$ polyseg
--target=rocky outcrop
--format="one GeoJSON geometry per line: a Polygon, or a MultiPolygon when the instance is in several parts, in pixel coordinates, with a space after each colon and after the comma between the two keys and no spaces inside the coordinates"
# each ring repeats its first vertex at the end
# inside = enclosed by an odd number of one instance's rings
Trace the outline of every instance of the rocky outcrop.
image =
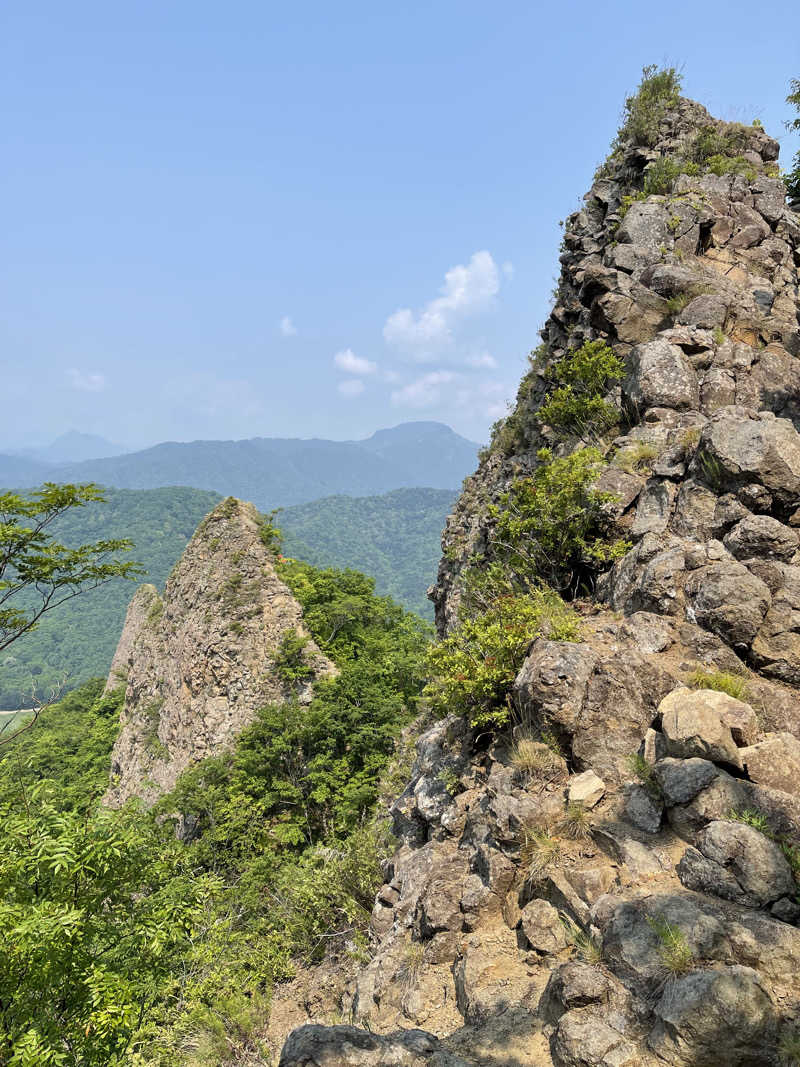
{"type": "Polygon", "coordinates": [[[512,686],[511,701],[523,732],[559,748],[552,761],[521,759],[515,745],[522,730],[491,738],[453,717],[422,734],[410,783],[390,810],[398,845],[374,904],[370,960],[351,977],[337,1006],[378,1034],[422,1027],[472,1067],[640,1067],[741,1064],[777,1066],[800,1013],[800,702],[800,304],[800,220],[789,210],[774,166],[779,147],[761,129],[719,123],[697,104],[683,99],[663,116],[654,145],[623,142],[565,227],[556,304],[543,332],[544,345],[520,389],[516,410],[498,433],[448,521],[434,600],[439,631],[447,634],[457,621],[464,571],[476,554],[491,558],[493,507],[516,478],[535,469],[543,445],[567,453],[584,442],[560,438],[537,418],[556,363],[585,341],[603,339],[624,363],[624,372],[604,399],[621,413],[618,434],[600,443],[609,464],[598,484],[617,498],[605,508],[613,533],[631,543],[584,602],[580,641],[534,640],[512,686]],[[689,167],[666,193],[645,195],[645,177],[673,157],[689,158],[699,133],[736,144],[739,158],[729,174],[689,167]]]}
{"type": "Polygon", "coordinates": [[[195,762],[226,749],[265,703],[309,699],[312,680],[335,671],[333,664],[320,652],[304,627],[300,605],[276,573],[273,554],[261,537],[261,519],[253,506],[228,497],[203,521],[168,579],[162,599],[151,585],[142,587],[133,598],[112,667],[112,676],[126,678],[126,695],[120,732],[112,753],[112,775],[105,802],[116,806],[135,796],[149,804],[174,785],[182,771],[195,762]],[[285,635],[298,635],[307,640],[302,652],[308,673],[302,684],[284,681],[276,667],[285,635]]]}

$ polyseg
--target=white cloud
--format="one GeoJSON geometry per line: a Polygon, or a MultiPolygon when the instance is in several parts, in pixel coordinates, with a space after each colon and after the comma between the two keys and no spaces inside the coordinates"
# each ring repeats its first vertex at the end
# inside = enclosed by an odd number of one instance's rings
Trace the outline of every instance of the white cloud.
{"type": "Polygon", "coordinates": [[[297,330],[292,321],[291,317],[285,315],[280,321],[279,327],[281,334],[285,337],[291,337],[297,335],[297,330]]]}
{"type": "Polygon", "coordinates": [[[102,392],[106,387],[106,380],[104,375],[98,373],[82,372],[75,368],[71,368],[67,371],[72,388],[80,391],[93,392],[102,392]]]}
{"type": "Polygon", "coordinates": [[[455,405],[464,413],[476,417],[486,417],[495,419],[508,413],[508,396],[513,394],[512,388],[501,381],[485,381],[474,385],[466,385],[458,389],[454,398],[455,405]]]}
{"type": "Polygon", "coordinates": [[[365,391],[365,383],[359,379],[349,379],[339,383],[338,388],[339,393],[348,397],[356,397],[365,391]]]}
{"type": "Polygon", "coordinates": [[[360,375],[367,375],[375,373],[377,369],[377,364],[364,358],[358,356],[350,348],[337,352],[334,357],[334,362],[338,369],[346,373],[360,375]]]}
{"type": "Polygon", "coordinates": [[[440,402],[442,392],[441,387],[455,382],[458,377],[455,373],[447,371],[436,371],[424,375],[399,389],[392,391],[391,396],[392,405],[421,408],[434,406],[440,402]]]}
{"type": "Polygon", "coordinates": [[[454,327],[458,321],[491,305],[500,288],[500,274],[491,254],[485,250],[474,253],[467,265],[457,265],[446,272],[440,296],[432,300],[416,314],[409,308],[399,309],[387,318],[383,331],[386,342],[413,355],[418,359],[424,360],[452,341],[454,327]]]}
{"type": "Polygon", "coordinates": [[[465,362],[468,366],[479,369],[484,368],[493,369],[497,367],[497,361],[492,355],[487,352],[482,352],[468,357],[465,362]]]}

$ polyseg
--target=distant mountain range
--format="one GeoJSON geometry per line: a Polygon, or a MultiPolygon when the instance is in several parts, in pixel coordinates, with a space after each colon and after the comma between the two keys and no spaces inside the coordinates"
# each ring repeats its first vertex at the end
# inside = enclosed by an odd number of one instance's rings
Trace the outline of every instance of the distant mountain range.
{"type": "Polygon", "coordinates": [[[26,455],[0,455],[0,486],[33,486],[45,481],[94,481],[114,488],[147,489],[168,486],[189,486],[249,500],[262,510],[300,504],[331,495],[370,496],[400,488],[424,486],[439,489],[456,489],[475,467],[478,445],[464,438],[445,425],[435,422],[413,422],[378,431],[363,441],[335,441],[316,439],[255,438],[241,441],[197,441],[188,443],[166,442],[141,451],[71,462],[48,462],[26,455]]]}
{"type": "Polygon", "coordinates": [[[13,450],[9,455],[15,457],[22,457],[49,466],[55,464],[73,463],[102,458],[119,456],[131,450],[113,443],[102,437],[72,430],[61,435],[48,445],[37,447],[31,447],[13,450]]]}
{"type": "MultiPolygon", "coordinates": [[[[433,613],[424,593],[436,575],[442,526],[458,494],[451,490],[400,489],[381,496],[362,498],[339,496],[284,509],[276,519],[284,535],[284,553],[320,566],[352,567],[374,576],[378,593],[387,593],[412,610],[431,619],[433,613]]],[[[28,707],[32,682],[40,695],[64,681],[69,689],[94,676],[106,674],[123,624],[126,608],[136,585],[118,580],[65,603],[44,618],[39,628],[21,638],[0,657],[0,708],[28,707]]],[[[109,489],[106,502],[75,510],[59,519],[53,532],[68,545],[106,538],[131,537],[136,547],[131,555],[145,565],[148,580],[161,587],[202,518],[221,500],[217,493],[181,487],[134,491],[109,489]]]]}

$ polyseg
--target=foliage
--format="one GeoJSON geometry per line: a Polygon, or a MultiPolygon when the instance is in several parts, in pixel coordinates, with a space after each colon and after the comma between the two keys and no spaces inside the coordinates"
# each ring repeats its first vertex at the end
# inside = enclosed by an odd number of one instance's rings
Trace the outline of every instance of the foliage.
{"type": "Polygon", "coordinates": [[[778,1049],[779,1061],[783,1067],[798,1067],[800,1064],[800,1031],[793,1029],[786,1029],[781,1034],[778,1043],[778,1049]]]}
{"type": "Polygon", "coordinates": [[[617,411],[604,397],[611,383],[620,379],[624,371],[623,362],[603,340],[587,342],[554,364],[550,375],[558,384],[545,398],[537,414],[537,420],[562,432],[584,435],[602,432],[618,420],[617,411]]]}
{"type": "Polygon", "coordinates": [[[295,688],[314,675],[314,668],[305,655],[305,649],[310,640],[301,634],[287,631],[282,638],[274,662],[275,672],[285,685],[295,688]]]}
{"type": "Polygon", "coordinates": [[[631,474],[639,471],[652,469],[653,461],[659,457],[659,448],[651,443],[638,442],[621,448],[613,458],[614,465],[631,474]]]}
{"type": "MultiPolygon", "coordinates": [[[[790,86],[790,93],[787,97],[787,103],[793,106],[797,113],[796,117],[787,121],[786,125],[788,130],[800,131],[800,79],[792,79],[790,86]]],[[[793,159],[793,168],[786,177],[787,192],[791,200],[795,202],[800,201],[800,149],[793,159]]]]}
{"type": "Polygon", "coordinates": [[[76,510],[105,500],[101,488],[90,483],[78,485],[46,483],[42,488],[25,495],[10,491],[0,492],[0,651],[6,649],[24,635],[34,630],[43,616],[79,595],[103,585],[116,578],[131,579],[143,573],[139,564],[120,558],[133,547],[128,538],[108,538],[70,546],[56,539],[54,527],[58,520],[76,510]]]}
{"type": "Polygon", "coordinates": [[[710,671],[699,666],[688,678],[688,684],[695,689],[706,689],[724,693],[736,699],[746,701],[748,697],[748,686],[746,677],[718,670],[710,671]]]}
{"type": "Polygon", "coordinates": [[[636,93],[626,98],[623,115],[623,123],[617,135],[616,146],[629,142],[638,145],[652,146],[657,142],[660,123],[669,111],[676,106],[679,100],[681,85],[681,77],[675,68],[658,68],[656,64],[643,67],[641,80],[636,93]]]}
{"type": "Polygon", "coordinates": [[[628,764],[632,774],[637,778],[651,796],[655,799],[661,799],[661,789],[654,775],[653,766],[639,753],[635,753],[628,757],[628,764]]]}
{"type": "Polygon", "coordinates": [[[378,592],[392,597],[406,608],[425,618],[432,618],[432,608],[425,591],[435,577],[441,549],[441,531],[457,497],[452,490],[424,489],[400,489],[381,496],[367,497],[334,496],[285,509],[280,516],[284,553],[318,567],[355,568],[374,577],[378,592]]]}
{"type": "Polygon", "coordinates": [[[20,792],[31,788],[39,781],[49,779],[58,781],[58,800],[60,811],[89,812],[108,785],[109,757],[119,727],[119,715],[123,700],[122,689],[103,695],[104,682],[100,679],[93,679],[64,697],[58,704],[47,709],[29,731],[13,740],[4,750],[0,765],[0,803],[11,805],[19,798],[20,792]]]}
{"type": "Polygon", "coordinates": [[[473,725],[500,725],[508,721],[509,709],[506,696],[533,640],[542,634],[557,640],[576,640],[579,632],[578,619],[553,590],[538,588],[523,594],[509,594],[496,597],[484,611],[474,617],[467,617],[445,638],[430,647],[428,657],[431,679],[425,690],[425,695],[433,711],[441,716],[452,713],[466,714],[473,725]]]}
{"type": "MultiPolygon", "coordinates": [[[[424,592],[435,577],[440,551],[441,530],[456,498],[451,490],[403,489],[376,498],[333,497],[287,509],[280,515],[285,553],[318,566],[355,567],[375,577],[378,592],[393,596],[399,603],[423,617],[432,618],[432,607],[424,592]]],[[[0,708],[29,707],[32,685],[45,692],[64,683],[70,689],[107,671],[123,625],[130,594],[129,584],[118,578],[67,603],[44,617],[36,631],[24,635],[0,660],[0,708]]],[[[148,580],[161,589],[201,519],[221,501],[217,494],[193,489],[169,488],[148,490],[108,490],[105,504],[92,504],[57,521],[53,528],[66,544],[97,538],[132,537],[148,580]]]]}
{"type": "Polygon", "coordinates": [[[515,741],[510,752],[511,765],[517,770],[535,780],[547,782],[556,780],[565,775],[565,764],[559,755],[546,743],[526,737],[522,737],[515,741]]]}
{"type": "Polygon", "coordinates": [[[555,458],[549,450],[539,450],[538,457],[540,464],[532,476],[516,481],[489,513],[496,520],[490,541],[496,557],[501,560],[511,586],[522,589],[541,579],[557,589],[576,588],[592,570],[620,557],[630,546],[621,540],[609,540],[604,535],[603,509],[615,499],[612,494],[595,490],[594,484],[605,466],[602,455],[597,449],[587,447],[578,449],[567,456],[555,458]]]}
{"type": "Polygon", "coordinates": [[[546,828],[538,825],[530,825],[523,828],[520,850],[520,866],[526,877],[526,881],[530,884],[535,884],[541,880],[549,869],[558,864],[562,854],[562,846],[560,841],[549,833],[546,828]]]}
{"type": "Polygon", "coordinates": [[[562,915],[561,920],[569,943],[575,950],[576,955],[584,962],[593,965],[597,965],[603,962],[603,948],[602,943],[580,927],[572,919],[562,915]]]}
{"type": "Polygon", "coordinates": [[[188,943],[192,926],[193,892],[176,865],[174,850],[165,849],[155,833],[137,814],[63,812],[54,804],[58,796],[41,783],[0,808],[3,830],[0,840],[0,918],[4,939],[4,957],[0,980],[0,1060],[18,1067],[107,1067],[123,1063],[135,1033],[159,994],[161,982],[172,966],[173,955],[188,943]]]}
{"type": "Polygon", "coordinates": [[[663,156],[654,161],[647,169],[645,177],[644,192],[647,196],[654,195],[663,195],[669,193],[679,175],[685,172],[682,161],[669,156],[663,156]]]}

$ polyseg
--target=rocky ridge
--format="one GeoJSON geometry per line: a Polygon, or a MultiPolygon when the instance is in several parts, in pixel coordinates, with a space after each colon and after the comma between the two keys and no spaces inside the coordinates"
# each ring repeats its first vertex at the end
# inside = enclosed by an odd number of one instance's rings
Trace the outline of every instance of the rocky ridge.
{"type": "Polygon", "coordinates": [[[229,746],[264,704],[292,699],[309,700],[314,679],[334,673],[334,664],[320,652],[303,624],[301,607],[275,571],[273,551],[262,537],[262,521],[254,506],[229,498],[218,505],[201,524],[166,583],[163,599],[151,584],[140,587],[131,602],[107,684],[113,688],[123,679],[127,688],[120,732],[112,753],[111,784],[104,800],[116,807],[135,795],[149,805],[174,786],[180,774],[190,765],[229,746]],[[306,639],[302,652],[308,675],[301,683],[284,679],[276,667],[286,635],[306,639]]]}
{"type": "Polygon", "coordinates": [[[724,125],[691,100],[681,100],[663,116],[653,146],[623,142],[565,228],[558,299],[543,332],[544,350],[522,385],[516,410],[468,483],[443,536],[444,555],[434,596],[440,633],[454,626],[467,559],[489,549],[490,510],[515,477],[534,469],[542,445],[569,452],[537,418],[553,364],[585,340],[604,339],[625,362],[625,375],[607,398],[624,414],[625,431],[603,445],[608,456],[647,456],[647,465],[610,462],[600,482],[617,497],[608,520],[631,547],[599,581],[578,642],[535,640],[513,686],[518,721],[559,748],[532,741],[521,760],[517,735],[490,737],[452,716],[422,734],[410,783],[390,809],[398,845],[374,904],[370,961],[350,974],[324,968],[277,995],[275,1015],[298,1026],[284,1046],[280,1067],[355,1065],[626,1067],[794,1063],[800,1007],[800,908],[796,878],[800,864],[800,538],[800,305],[800,219],[787,209],[783,184],[773,173],[779,146],[759,128],[724,125]],[[682,155],[704,129],[736,141],[746,174],[681,174],[667,194],[643,195],[646,176],[660,161],[682,155]],[[342,1009],[356,1026],[319,1026],[342,1009]],[[726,693],[712,687],[721,672],[734,682],[726,693]]]}

